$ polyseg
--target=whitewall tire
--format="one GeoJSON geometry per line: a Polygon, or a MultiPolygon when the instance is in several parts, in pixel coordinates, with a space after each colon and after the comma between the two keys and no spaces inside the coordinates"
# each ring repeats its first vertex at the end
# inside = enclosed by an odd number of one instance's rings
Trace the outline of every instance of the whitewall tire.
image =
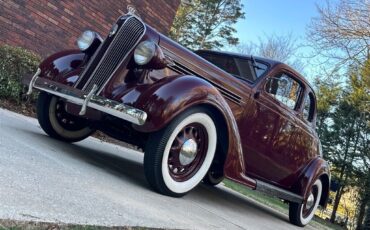
{"type": "Polygon", "coordinates": [[[291,202],[289,205],[289,216],[290,222],[296,225],[300,226],[304,226],[308,224],[312,219],[319,205],[322,193],[322,183],[320,179],[317,179],[313,185],[311,186],[309,195],[308,196],[304,202],[300,204],[291,202]]]}
{"type": "Polygon", "coordinates": [[[166,195],[178,197],[185,194],[197,186],[202,180],[207,173],[212,163],[216,151],[217,141],[217,130],[209,111],[204,108],[193,108],[183,113],[174,119],[169,125],[159,132],[150,135],[145,151],[144,162],[144,166],[146,177],[150,185],[157,191],[166,195]]]}

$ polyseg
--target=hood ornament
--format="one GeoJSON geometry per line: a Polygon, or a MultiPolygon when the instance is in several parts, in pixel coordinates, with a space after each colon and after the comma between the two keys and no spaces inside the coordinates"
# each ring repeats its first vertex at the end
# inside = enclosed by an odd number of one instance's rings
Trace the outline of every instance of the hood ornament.
{"type": "Polygon", "coordinates": [[[137,11],[135,7],[131,5],[128,5],[127,8],[128,12],[126,13],[129,15],[137,16],[137,17],[141,18],[137,11]]]}

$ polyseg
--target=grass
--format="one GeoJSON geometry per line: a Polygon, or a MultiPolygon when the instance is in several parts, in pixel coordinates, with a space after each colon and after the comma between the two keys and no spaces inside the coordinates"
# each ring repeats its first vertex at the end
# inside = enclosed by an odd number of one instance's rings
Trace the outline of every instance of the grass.
{"type": "Polygon", "coordinates": [[[152,229],[154,228],[138,227],[129,227],[125,226],[119,227],[120,226],[114,227],[95,226],[91,225],[76,225],[72,224],[54,223],[39,222],[27,221],[18,221],[12,220],[0,219],[0,230],[37,230],[41,229],[50,230],[137,230],[152,229]]]}
{"type": "Polygon", "coordinates": [[[274,197],[268,196],[259,192],[254,191],[241,185],[229,180],[225,180],[222,182],[226,185],[225,186],[246,196],[258,202],[266,205],[279,211],[283,213],[288,214],[288,204],[287,204],[283,202],[279,199],[274,197]]]}

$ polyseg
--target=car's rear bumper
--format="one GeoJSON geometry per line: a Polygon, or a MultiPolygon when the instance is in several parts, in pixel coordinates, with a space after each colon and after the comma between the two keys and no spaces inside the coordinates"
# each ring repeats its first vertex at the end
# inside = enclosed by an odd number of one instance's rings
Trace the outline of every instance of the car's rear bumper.
{"type": "Polygon", "coordinates": [[[92,91],[88,93],[84,92],[80,90],[57,82],[46,78],[40,77],[40,70],[38,70],[36,74],[28,81],[29,89],[28,93],[30,94],[33,88],[50,93],[66,100],[75,104],[82,106],[80,114],[82,114],[86,111],[86,107],[92,108],[102,112],[125,120],[138,125],[142,125],[145,123],[147,116],[146,112],[135,108],[97,95],[92,91]]]}

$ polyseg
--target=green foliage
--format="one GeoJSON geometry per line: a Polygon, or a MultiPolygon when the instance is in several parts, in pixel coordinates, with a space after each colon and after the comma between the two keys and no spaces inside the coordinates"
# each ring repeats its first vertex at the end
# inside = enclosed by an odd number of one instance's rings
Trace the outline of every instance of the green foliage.
{"type": "Polygon", "coordinates": [[[338,103],[340,94],[342,90],[341,89],[338,83],[332,82],[323,82],[317,79],[316,81],[316,85],[319,86],[316,94],[318,99],[317,104],[317,111],[319,116],[327,118],[332,110],[338,103]]]}
{"type": "Polygon", "coordinates": [[[370,113],[370,59],[368,59],[363,66],[358,70],[352,70],[351,73],[350,78],[351,94],[349,94],[347,98],[348,102],[357,108],[363,113],[370,113]]]}
{"type": "Polygon", "coordinates": [[[179,8],[170,32],[170,37],[185,46],[191,49],[215,49],[224,47],[226,44],[231,45],[237,45],[239,41],[234,35],[236,31],[233,26],[239,19],[244,18],[244,13],[242,10],[243,6],[240,0],[195,0],[188,4],[182,3],[179,8]]]}
{"type": "Polygon", "coordinates": [[[21,99],[21,96],[23,87],[21,83],[21,80],[25,75],[34,73],[37,69],[37,67],[40,61],[41,60],[39,56],[29,51],[22,48],[9,46],[7,45],[2,45],[0,48],[0,98],[4,98],[8,99],[13,100],[19,103],[21,99]]]}
{"type": "MultiPolygon", "coordinates": [[[[351,68],[348,74],[347,82],[344,84],[340,84],[333,82],[316,82],[318,90],[317,96],[318,100],[317,108],[318,114],[318,128],[321,141],[323,146],[324,156],[331,164],[332,179],[338,182],[339,186],[334,203],[333,214],[330,220],[334,221],[337,208],[343,193],[347,191],[349,187],[359,187],[360,195],[370,193],[370,183],[365,182],[370,180],[368,171],[370,166],[369,140],[370,128],[369,122],[370,118],[370,111],[369,109],[370,97],[369,79],[370,63],[369,59],[365,64],[357,68],[351,68]]],[[[361,200],[366,200],[362,196],[361,200]]]]}

